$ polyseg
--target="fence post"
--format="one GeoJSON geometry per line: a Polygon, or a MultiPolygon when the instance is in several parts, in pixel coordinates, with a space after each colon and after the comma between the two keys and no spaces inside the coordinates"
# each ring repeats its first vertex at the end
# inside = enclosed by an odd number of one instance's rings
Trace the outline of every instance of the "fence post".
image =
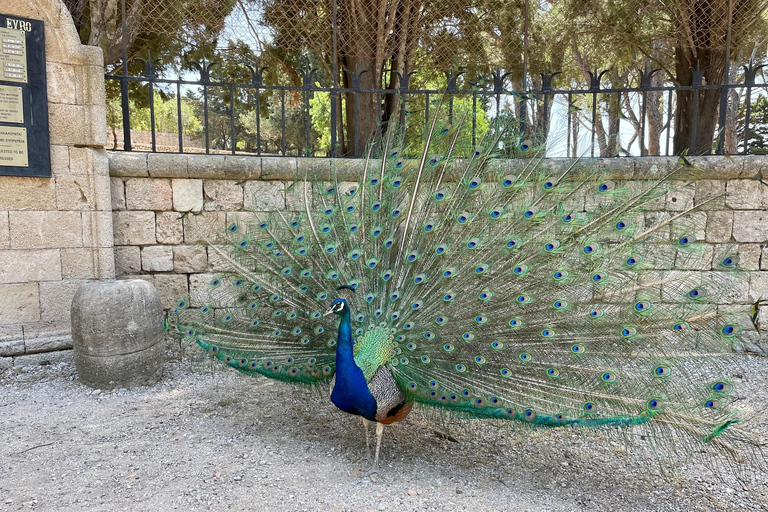
{"type": "Polygon", "coordinates": [[[122,18],[122,31],[123,47],[122,52],[123,72],[123,76],[121,80],[121,104],[123,127],[124,151],[132,151],[128,94],[127,51],[127,28],[125,0],[121,0],[122,18]]]}

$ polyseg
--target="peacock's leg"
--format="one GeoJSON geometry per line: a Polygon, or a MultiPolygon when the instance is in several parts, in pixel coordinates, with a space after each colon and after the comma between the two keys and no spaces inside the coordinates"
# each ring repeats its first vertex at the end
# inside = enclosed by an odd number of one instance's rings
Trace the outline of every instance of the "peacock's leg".
{"type": "Polygon", "coordinates": [[[374,463],[373,468],[374,471],[378,470],[379,462],[379,455],[381,442],[384,429],[384,424],[377,421],[376,425],[377,443],[376,447],[374,463]]]}
{"type": "Polygon", "coordinates": [[[365,439],[366,441],[366,458],[370,464],[371,458],[371,454],[369,437],[368,432],[369,434],[369,426],[372,422],[366,419],[361,417],[363,422],[365,439]]]}

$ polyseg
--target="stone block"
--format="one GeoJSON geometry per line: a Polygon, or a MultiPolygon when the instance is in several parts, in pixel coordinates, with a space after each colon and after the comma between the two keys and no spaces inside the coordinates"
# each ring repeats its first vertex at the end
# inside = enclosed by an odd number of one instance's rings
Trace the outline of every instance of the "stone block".
{"type": "Polygon", "coordinates": [[[760,260],[760,269],[764,270],[768,270],[768,246],[766,246],[762,248],[762,250],[760,260]]]}
{"type": "Polygon", "coordinates": [[[22,367],[29,367],[62,363],[73,364],[74,362],[72,350],[58,350],[58,351],[38,353],[36,354],[28,354],[17,356],[13,358],[13,366],[22,367]]]}
{"type": "Polygon", "coordinates": [[[242,186],[237,184],[237,182],[229,180],[204,180],[204,197],[205,201],[204,206],[205,210],[212,211],[235,211],[243,208],[243,199],[244,191],[242,186]]]}
{"type": "Polygon", "coordinates": [[[285,209],[285,186],[283,182],[279,181],[248,181],[245,186],[245,197],[244,201],[245,207],[254,211],[273,211],[277,209],[285,209]]]}
{"type": "Polygon", "coordinates": [[[110,176],[117,177],[148,177],[148,155],[144,153],[120,152],[108,152],[109,164],[109,170],[110,176]]]}
{"type": "Polygon", "coordinates": [[[184,232],[184,243],[189,244],[197,244],[203,242],[212,236],[223,232],[226,227],[227,214],[224,212],[206,212],[201,215],[188,215],[183,218],[184,232]]]}
{"type": "Polygon", "coordinates": [[[759,180],[730,180],[727,184],[726,206],[735,210],[764,209],[768,207],[768,187],[759,180]]]}
{"type": "Polygon", "coordinates": [[[114,239],[114,245],[152,245],[156,243],[155,219],[155,213],[150,211],[119,211],[113,213],[114,239]]]}
{"type": "Polygon", "coordinates": [[[82,105],[102,105],[106,103],[105,90],[104,69],[96,66],[79,66],[75,79],[76,103],[82,105]]]}
{"type": "Polygon", "coordinates": [[[223,179],[226,177],[225,168],[225,155],[189,155],[187,171],[190,178],[215,179],[223,179]]]}
{"type": "Polygon", "coordinates": [[[154,246],[144,247],[141,252],[142,266],[142,270],[149,272],[165,272],[173,270],[173,251],[171,246],[160,246],[156,245],[154,246]]]}
{"type": "Polygon", "coordinates": [[[164,309],[171,309],[181,298],[185,298],[189,295],[186,275],[166,274],[160,274],[155,276],[154,284],[160,294],[162,303],[164,309]]]}
{"type": "MultiPolygon", "coordinates": [[[[290,157],[261,157],[261,175],[263,179],[274,180],[292,180],[297,174],[298,163],[296,158],[290,157]]],[[[330,175],[330,164],[326,159],[322,159],[329,173],[330,175]]],[[[303,165],[306,159],[301,159],[303,165]]],[[[309,177],[315,177],[311,175],[309,177]]],[[[301,175],[303,176],[303,171],[301,175]]]]}
{"type": "MultiPolygon", "coordinates": [[[[736,247],[736,254],[738,255],[739,259],[738,267],[745,270],[760,270],[761,245],[757,244],[741,244],[736,247]]],[[[729,255],[733,253],[734,248],[729,246],[723,246],[727,251],[729,255]]]]}
{"type": "Polygon", "coordinates": [[[674,181],[670,184],[674,190],[672,190],[666,194],[666,209],[669,211],[683,211],[694,206],[695,186],[693,182],[674,181]]]}
{"type": "Polygon", "coordinates": [[[11,233],[11,247],[15,249],[27,249],[73,247],[83,246],[81,216],[80,212],[34,211],[13,211],[8,214],[11,233]]]}
{"type": "Polygon", "coordinates": [[[41,317],[39,290],[37,283],[29,283],[25,284],[0,285],[0,325],[9,324],[38,321],[41,317]]]}
{"type": "Polygon", "coordinates": [[[57,201],[57,209],[62,210],[109,210],[112,204],[109,177],[105,176],[64,175],[56,177],[57,201]]]}
{"type": "Polygon", "coordinates": [[[733,224],[733,211],[706,211],[707,218],[706,233],[706,241],[717,243],[727,242],[731,240],[731,236],[733,224]]]}
{"type": "Polygon", "coordinates": [[[188,178],[188,156],[181,154],[163,154],[153,153],[148,155],[147,163],[147,167],[149,175],[154,178],[188,178]]]}
{"type": "Polygon", "coordinates": [[[52,103],[48,107],[50,143],[55,144],[61,144],[77,146],[105,146],[107,142],[106,113],[106,106],[58,104],[52,103]]]}
{"type": "Polygon", "coordinates": [[[0,357],[0,372],[13,368],[13,358],[11,357],[0,357]]]}
{"type": "Polygon", "coordinates": [[[71,65],[52,62],[46,62],[46,69],[47,93],[49,103],[55,103],[76,104],[75,78],[76,79],[75,67],[71,65]]]}
{"type": "Polygon", "coordinates": [[[195,211],[201,211],[203,207],[203,181],[198,179],[172,179],[173,195],[173,209],[180,212],[195,211]]]}
{"type": "Polygon", "coordinates": [[[72,340],[70,330],[70,322],[68,318],[65,322],[38,322],[24,325],[24,342],[26,353],[35,353],[71,349],[72,347],[72,340]]]}
{"type": "Polygon", "coordinates": [[[40,283],[40,310],[41,314],[40,319],[46,322],[56,322],[69,323],[72,299],[77,289],[86,281],[80,280],[69,280],[65,281],[44,282],[40,283]]]}
{"type": "Polygon", "coordinates": [[[125,275],[138,274],[141,270],[141,249],[137,246],[117,246],[114,248],[115,254],[115,268],[116,276],[120,277],[125,275]]]}
{"type": "Polygon", "coordinates": [[[768,300],[768,272],[764,271],[758,271],[756,272],[752,272],[750,278],[750,284],[749,301],[752,303],[756,302],[761,299],[768,300]]]}
{"type": "Polygon", "coordinates": [[[23,353],[25,350],[23,336],[22,324],[12,325],[0,326],[0,357],[6,357],[23,353]]]}
{"type": "Polygon", "coordinates": [[[156,211],[171,210],[173,206],[173,197],[170,180],[166,179],[152,179],[136,178],[125,181],[126,200],[126,205],[128,210],[152,210],[156,211]]]}
{"type": "Polygon", "coordinates": [[[5,249],[10,248],[10,242],[9,219],[9,215],[7,211],[0,211],[0,249],[5,249]]]}
{"type": "Polygon", "coordinates": [[[70,160],[71,174],[98,176],[109,176],[110,172],[109,165],[109,159],[106,151],[100,148],[84,147],[70,147],[70,160]]]}
{"type": "Polygon", "coordinates": [[[25,346],[24,341],[22,336],[21,338],[7,341],[0,341],[0,357],[7,357],[22,354],[25,352],[25,346]]]}
{"type": "Polygon", "coordinates": [[[762,243],[768,241],[768,211],[753,210],[755,211],[734,211],[733,235],[734,239],[739,242],[758,242],[762,243]]]}
{"type": "Polygon", "coordinates": [[[115,274],[115,260],[113,248],[88,248],[61,249],[61,257],[62,277],[64,280],[75,279],[89,279],[112,278],[115,274]]]}
{"type": "Polygon", "coordinates": [[[113,218],[112,212],[106,211],[98,211],[94,212],[82,212],[83,230],[83,245],[87,247],[111,247],[114,245],[113,218]]]}
{"type": "Polygon", "coordinates": [[[90,386],[104,389],[153,384],[160,378],[164,361],[163,354],[163,314],[160,295],[151,284],[138,280],[124,281],[104,281],[85,284],[77,292],[72,304],[72,332],[75,362],[80,380],[90,386]]]}
{"type": "Polygon", "coordinates": [[[184,232],[183,227],[182,214],[177,212],[170,211],[168,212],[158,212],[156,215],[156,230],[157,242],[163,244],[179,244],[183,242],[184,232]]]}
{"type": "Polygon", "coordinates": [[[4,177],[0,177],[0,210],[56,210],[56,201],[55,180],[48,178],[4,177]]]}
{"type": "Polygon", "coordinates": [[[112,209],[113,211],[126,210],[125,184],[122,178],[110,178],[111,197],[112,209]]]}
{"type": "Polygon", "coordinates": [[[187,245],[183,246],[177,246],[173,248],[174,266],[174,272],[179,273],[187,273],[204,272],[208,269],[208,264],[206,247],[201,245],[187,245]]]}
{"type": "Polygon", "coordinates": [[[697,180],[695,183],[695,203],[702,211],[720,209],[721,210],[725,208],[725,181],[719,180],[697,180]]]}
{"type": "Polygon", "coordinates": [[[36,281],[49,281],[60,280],[62,276],[60,249],[49,249],[47,250],[6,250],[0,251],[0,283],[22,283],[36,281]]]}
{"type": "Polygon", "coordinates": [[[58,176],[72,174],[70,166],[69,147],[64,145],[50,145],[51,170],[53,176],[58,176]]]}
{"type": "Polygon", "coordinates": [[[256,156],[248,156],[226,155],[224,163],[225,177],[228,179],[238,180],[255,179],[260,179],[261,175],[261,158],[256,156]]]}

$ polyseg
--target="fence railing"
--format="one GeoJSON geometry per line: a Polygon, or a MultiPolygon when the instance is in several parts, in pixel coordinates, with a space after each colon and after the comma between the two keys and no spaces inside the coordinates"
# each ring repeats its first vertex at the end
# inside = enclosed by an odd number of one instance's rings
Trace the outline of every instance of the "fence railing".
{"type": "Polygon", "coordinates": [[[430,123],[438,102],[442,103],[441,113],[449,124],[463,117],[467,143],[474,147],[495,124],[512,121],[517,124],[516,138],[502,142],[500,152],[508,157],[516,141],[531,137],[546,145],[548,156],[598,156],[696,154],[750,154],[768,148],[768,103],[763,95],[768,85],[762,74],[763,65],[750,62],[727,85],[707,84],[701,67],[692,68],[692,85],[679,86],[662,70],[641,70],[634,79],[636,86],[620,87],[605,83],[606,71],[589,73],[589,87],[569,89],[558,85],[558,72],[539,73],[535,89],[515,92],[507,74],[500,71],[474,82],[462,77],[462,72],[448,72],[443,88],[421,89],[409,88],[414,71],[398,76],[398,89],[365,89],[360,86],[360,77],[351,74],[346,87],[326,87],[316,84],[315,71],[307,65],[300,77],[301,85],[292,86],[263,84],[263,67],[241,62],[251,80],[240,83],[212,77],[216,62],[193,63],[197,76],[190,72],[176,78],[160,77],[151,58],[142,60],[144,71],[130,76],[125,65],[120,75],[106,75],[107,81],[119,83],[119,106],[114,95],[115,115],[110,117],[111,129],[122,125],[122,141],[114,140],[114,149],[187,153],[191,152],[320,157],[359,156],[364,150],[364,141],[383,135],[387,125],[398,126],[404,136],[409,129],[415,134],[430,123]],[[372,104],[375,111],[375,128],[366,134],[366,125],[358,120],[372,104]],[[134,145],[132,131],[149,132],[148,143],[134,145]],[[168,146],[169,134],[176,134],[177,143],[168,146]],[[162,133],[166,145],[158,145],[158,134],[162,133]],[[189,140],[201,141],[194,147],[189,147],[189,140]],[[143,118],[142,127],[137,127],[137,117],[143,118]]]}

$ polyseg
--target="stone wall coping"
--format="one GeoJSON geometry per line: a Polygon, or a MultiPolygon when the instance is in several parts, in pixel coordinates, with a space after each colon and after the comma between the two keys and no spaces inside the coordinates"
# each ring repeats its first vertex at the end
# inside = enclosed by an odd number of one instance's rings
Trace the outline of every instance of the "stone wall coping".
{"type": "MultiPolygon", "coordinates": [[[[189,178],[211,180],[292,180],[306,176],[312,179],[327,180],[331,178],[333,168],[339,180],[358,180],[361,162],[357,159],[254,156],[124,152],[114,151],[108,153],[111,177],[189,178]]],[[[586,167],[610,169],[605,178],[618,179],[630,179],[665,173],[679,166],[683,167],[675,179],[752,179],[762,177],[768,170],[768,155],[754,155],[686,157],[691,167],[682,166],[679,157],[629,157],[582,159],[560,158],[544,159],[543,166],[554,171],[561,171],[577,163],[586,167]]],[[[490,165],[498,167],[499,171],[519,171],[532,163],[533,159],[492,160],[490,165]]],[[[455,179],[466,164],[465,160],[457,159],[449,165],[448,180],[455,179]]],[[[415,159],[405,161],[404,172],[415,167],[418,163],[415,159]]]]}

